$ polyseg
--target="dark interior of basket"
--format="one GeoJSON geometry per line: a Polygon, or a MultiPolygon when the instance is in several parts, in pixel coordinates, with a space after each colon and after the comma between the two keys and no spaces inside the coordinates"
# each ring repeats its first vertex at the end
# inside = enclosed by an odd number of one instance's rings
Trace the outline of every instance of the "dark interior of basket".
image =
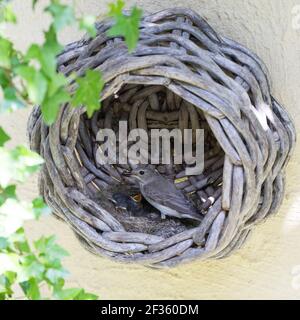
{"type": "MultiPolygon", "coordinates": [[[[151,151],[151,142],[150,133],[151,129],[166,129],[170,132],[174,129],[192,129],[193,134],[199,129],[203,129],[204,155],[204,169],[201,174],[187,176],[185,170],[188,165],[183,157],[182,164],[174,164],[174,140],[170,142],[171,149],[170,164],[159,163],[155,165],[149,164],[162,175],[173,182],[186,196],[198,210],[203,217],[207,211],[222,194],[222,180],[223,174],[224,152],[215,138],[201,110],[175,94],[163,86],[155,85],[145,85],[126,84],[114,95],[103,101],[102,108],[89,119],[86,114],[82,114],[79,129],[79,134],[76,147],[78,160],[82,165],[82,174],[87,185],[97,201],[101,201],[99,189],[103,192],[114,208],[108,208],[111,214],[125,227],[126,231],[141,232],[168,237],[192,227],[198,226],[200,222],[190,219],[180,219],[169,217],[162,219],[159,211],[152,206],[140,195],[140,191],[135,180],[122,174],[131,170],[136,165],[126,164],[100,164],[97,160],[97,152],[104,142],[98,142],[97,135],[100,129],[112,129],[116,134],[117,140],[116,151],[120,153],[119,139],[121,138],[118,134],[120,120],[125,122],[128,134],[132,129],[143,128],[149,135],[149,160],[151,151]]],[[[194,152],[198,140],[193,135],[192,146],[194,152]]]]}

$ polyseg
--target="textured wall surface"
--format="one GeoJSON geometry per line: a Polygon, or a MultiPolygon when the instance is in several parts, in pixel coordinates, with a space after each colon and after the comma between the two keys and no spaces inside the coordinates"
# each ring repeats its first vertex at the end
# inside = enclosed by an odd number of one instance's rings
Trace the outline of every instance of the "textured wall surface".
{"type": "MultiPolygon", "coordinates": [[[[299,166],[300,160],[300,150],[297,146],[293,157],[287,169],[287,184],[285,200],[278,215],[257,228],[242,249],[232,256],[221,261],[196,262],[170,270],[153,270],[138,266],[122,265],[91,255],[81,247],[67,226],[51,217],[27,224],[27,231],[32,239],[43,234],[56,234],[59,242],[72,254],[65,261],[66,267],[72,272],[68,282],[70,286],[78,285],[97,293],[104,299],[223,299],[300,299],[300,192],[299,188],[300,174],[299,166]]],[[[298,129],[300,122],[300,21],[293,12],[300,12],[300,0],[158,0],[142,0],[135,2],[147,11],[155,11],[172,6],[185,6],[193,9],[204,16],[216,31],[224,34],[246,45],[260,56],[265,62],[271,74],[273,95],[288,109],[298,129]]],[[[43,33],[48,23],[47,16],[41,14],[41,4],[34,14],[31,10],[31,1],[17,0],[13,2],[19,17],[19,26],[7,31],[21,50],[25,49],[30,41],[42,41],[43,33]]],[[[26,142],[25,128],[29,110],[16,113],[12,116],[0,116],[0,123],[13,138],[12,145],[26,142]]],[[[103,13],[108,1],[90,0],[76,0],[78,13],[103,13]]],[[[32,179],[29,183],[21,187],[20,191],[25,200],[37,196],[36,179],[32,179]]],[[[64,43],[78,39],[81,35],[68,28],[60,37],[64,43]]],[[[126,1],[129,7],[135,1],[126,1]]],[[[48,1],[41,1],[43,5],[48,1]]]]}

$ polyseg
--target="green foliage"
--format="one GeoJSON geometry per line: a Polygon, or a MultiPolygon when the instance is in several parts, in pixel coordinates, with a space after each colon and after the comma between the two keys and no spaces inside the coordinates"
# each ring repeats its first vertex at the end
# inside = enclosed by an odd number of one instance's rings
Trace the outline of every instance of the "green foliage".
{"type": "Polygon", "coordinates": [[[88,300],[93,299],[97,299],[97,296],[86,292],[80,288],[76,288],[64,289],[65,279],[68,273],[62,266],[61,259],[67,255],[67,252],[56,243],[53,236],[47,237],[43,237],[38,240],[31,246],[27,240],[23,228],[19,228],[16,232],[11,234],[11,236],[6,238],[0,236],[0,300],[6,299],[11,297],[13,293],[13,286],[19,285],[26,297],[33,300],[46,298],[51,296],[55,299],[63,299],[67,300],[74,299],[88,300]],[[46,284],[48,293],[45,297],[41,292],[40,288],[46,284]]]}
{"type": "MultiPolygon", "coordinates": [[[[27,299],[35,300],[48,298],[61,299],[97,299],[97,296],[85,292],[82,288],[64,289],[65,279],[69,274],[62,266],[62,259],[69,254],[56,243],[54,236],[46,237],[42,237],[34,242],[32,247],[26,237],[23,227],[24,222],[28,220],[35,219],[50,213],[50,211],[41,198],[36,198],[30,203],[21,202],[17,199],[16,190],[16,185],[10,183],[17,181],[25,181],[31,173],[35,172],[43,161],[37,154],[22,146],[19,146],[9,151],[3,147],[0,148],[0,160],[1,164],[0,171],[0,300],[12,298],[15,286],[19,285],[27,299]],[[47,285],[48,294],[43,295],[40,289],[44,284],[47,285]]],[[[1,127],[0,136],[3,144],[10,139],[1,127]]]]}
{"type": "Polygon", "coordinates": [[[16,186],[14,185],[10,185],[3,189],[0,189],[0,206],[2,206],[6,200],[10,198],[15,199],[16,199],[16,186]]]}
{"type": "Polygon", "coordinates": [[[9,23],[16,23],[17,21],[16,17],[12,9],[10,3],[9,5],[9,1],[2,1],[2,3],[0,2],[1,6],[2,5],[0,9],[0,21],[3,21],[9,23]]]}
{"type": "Polygon", "coordinates": [[[39,169],[39,165],[43,163],[43,159],[37,154],[29,150],[24,146],[18,146],[11,150],[0,147],[0,164],[1,162],[0,171],[0,185],[3,187],[7,187],[11,183],[15,181],[18,182],[24,182],[31,174],[35,172],[39,169]]]}
{"type": "Polygon", "coordinates": [[[3,129],[4,128],[0,127],[0,147],[4,147],[3,146],[6,142],[10,140],[10,138],[7,134],[3,129]]]}
{"type": "Polygon", "coordinates": [[[43,102],[47,89],[47,81],[44,75],[33,67],[24,64],[19,66],[15,69],[16,74],[20,76],[25,82],[25,89],[28,93],[28,96],[32,103],[37,104],[39,104],[43,102]]]}
{"type": "Polygon", "coordinates": [[[5,68],[9,68],[11,67],[11,63],[12,49],[12,43],[8,40],[2,37],[0,37],[0,67],[5,68]]]}
{"type": "MultiPolygon", "coordinates": [[[[3,92],[4,98],[0,103],[0,112],[11,111],[21,108],[29,104],[33,105],[36,104],[40,105],[44,121],[49,125],[53,123],[57,116],[60,106],[64,103],[71,100],[75,106],[85,105],[89,116],[96,110],[100,108],[99,98],[104,85],[100,73],[96,74],[90,73],[78,81],[80,84],[72,99],[67,89],[69,80],[61,74],[57,72],[56,56],[61,52],[62,47],[57,38],[57,33],[68,25],[77,23],[80,29],[86,31],[92,36],[96,36],[95,20],[95,16],[85,16],[76,20],[73,9],[69,6],[61,4],[59,0],[51,0],[45,11],[50,14],[52,18],[52,22],[45,34],[45,41],[41,44],[32,44],[25,54],[15,50],[12,42],[4,37],[0,35],[0,84],[3,92]],[[91,85],[91,80],[99,83],[93,83],[91,88],[83,83],[83,81],[89,81],[91,85]],[[83,88],[90,88],[85,98],[83,95],[83,88]]],[[[142,11],[134,6],[129,16],[123,15],[124,2],[120,0],[115,4],[111,4],[110,7],[109,15],[115,19],[115,23],[108,32],[109,35],[119,35],[124,37],[130,51],[135,48],[139,35],[139,23],[142,11]]],[[[15,22],[16,20],[11,9],[7,9],[2,16],[2,22],[15,22]]],[[[38,1],[33,1],[33,8],[38,1]]]]}
{"type": "Polygon", "coordinates": [[[101,92],[104,85],[104,81],[102,80],[101,75],[98,71],[92,70],[87,70],[86,75],[76,80],[78,87],[75,93],[72,98],[71,102],[73,106],[77,107],[81,105],[85,105],[87,112],[88,116],[91,117],[94,111],[100,109],[100,101],[99,92],[101,92]]]}
{"type": "Polygon", "coordinates": [[[116,4],[111,2],[110,7],[109,16],[113,17],[116,23],[112,27],[108,32],[108,36],[123,36],[128,47],[129,52],[132,52],[136,46],[137,42],[139,38],[139,25],[142,14],[142,10],[135,6],[133,7],[129,16],[123,14],[122,11],[124,8],[125,4],[122,0],[118,0],[116,4]]]}
{"type": "MultiPolygon", "coordinates": [[[[14,298],[14,286],[19,286],[27,299],[35,300],[41,299],[90,300],[98,299],[96,295],[88,293],[83,288],[65,288],[65,280],[69,273],[62,267],[62,260],[68,253],[56,243],[54,236],[40,238],[33,243],[29,243],[23,228],[24,222],[31,219],[36,219],[50,213],[50,209],[46,206],[42,198],[36,198],[30,203],[19,201],[16,192],[16,183],[21,183],[26,181],[30,175],[38,170],[43,162],[41,157],[24,146],[18,146],[10,150],[5,148],[5,144],[10,138],[6,132],[0,126],[0,276],[0,300],[14,298]],[[47,285],[47,293],[40,289],[47,285]]],[[[76,19],[72,7],[62,4],[60,0],[51,0],[45,10],[51,17],[49,28],[45,32],[44,42],[40,44],[33,43],[25,53],[16,50],[13,43],[2,34],[0,29],[0,84],[2,96],[0,103],[0,112],[9,112],[34,104],[40,105],[44,121],[49,125],[54,122],[60,107],[64,103],[70,101],[74,107],[85,106],[88,116],[92,116],[93,112],[100,108],[100,95],[105,85],[100,72],[93,70],[87,70],[84,76],[76,80],[76,88],[72,95],[67,89],[70,80],[58,72],[56,58],[63,48],[58,40],[57,33],[67,26],[76,24],[81,30],[85,30],[92,37],[96,36],[95,16],[86,16],[76,19]]],[[[134,49],[138,41],[141,10],[135,7],[128,16],[123,15],[124,2],[119,0],[116,4],[111,4],[109,15],[114,18],[116,24],[108,31],[109,35],[123,36],[130,51],[134,49]]],[[[0,0],[0,25],[18,22],[8,0],[0,0]]],[[[32,0],[33,10],[39,1],[32,0]]]]}
{"type": "Polygon", "coordinates": [[[56,32],[57,32],[64,28],[65,26],[73,24],[75,22],[75,18],[73,9],[69,6],[61,4],[60,1],[56,0],[52,0],[50,4],[46,9],[46,11],[50,13],[53,19],[53,24],[52,24],[56,32]]]}
{"type": "MultiPolygon", "coordinates": [[[[26,298],[34,300],[47,298],[62,299],[97,299],[97,296],[86,292],[81,288],[64,288],[68,272],[62,267],[62,260],[68,253],[56,243],[54,236],[40,238],[31,245],[27,239],[23,227],[24,221],[32,219],[36,219],[50,212],[50,210],[41,198],[36,198],[30,203],[20,202],[17,197],[15,183],[25,181],[30,175],[38,170],[43,162],[41,157],[24,146],[18,146],[10,150],[3,147],[10,138],[0,126],[0,268],[0,300],[13,298],[14,289],[17,284],[22,290],[26,298]],[[47,284],[47,294],[41,293],[41,287],[47,284]]],[[[57,72],[56,56],[63,49],[57,39],[57,32],[66,26],[74,23],[75,19],[72,8],[62,4],[57,0],[51,0],[46,10],[51,15],[53,20],[45,34],[45,40],[42,45],[32,44],[25,54],[16,51],[11,41],[0,35],[0,82],[3,98],[0,102],[0,112],[12,111],[30,104],[40,104],[44,120],[48,124],[53,123],[61,104],[72,99],[66,88],[69,80],[57,72]]],[[[0,23],[16,22],[15,17],[7,1],[1,2],[0,23]]],[[[81,18],[79,27],[93,33],[93,20],[89,18],[81,18]]],[[[90,92],[87,100],[89,111],[92,107],[94,93],[90,92]]],[[[94,88],[100,89],[94,94],[99,97],[104,82],[100,81],[94,88]]],[[[80,101],[80,91],[85,86],[81,82],[77,96],[77,101],[80,101]]],[[[87,79],[91,81],[99,78],[93,77],[92,74],[87,74],[87,79]]],[[[32,1],[33,8],[38,1],[32,1]]]]}

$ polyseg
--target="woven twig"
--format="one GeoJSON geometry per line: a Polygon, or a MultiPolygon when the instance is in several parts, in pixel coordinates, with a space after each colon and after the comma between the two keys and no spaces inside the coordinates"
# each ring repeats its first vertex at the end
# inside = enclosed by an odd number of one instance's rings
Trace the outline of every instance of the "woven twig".
{"type": "MultiPolygon", "coordinates": [[[[277,211],[283,198],[284,190],[284,170],[295,142],[295,130],[287,113],[271,95],[267,70],[261,60],[253,53],[241,45],[216,33],[201,17],[191,10],[174,8],[146,16],[142,20],[140,28],[140,40],[135,51],[130,54],[121,38],[109,38],[105,33],[112,24],[110,20],[97,23],[97,36],[93,39],[87,37],[80,41],[68,45],[58,57],[59,70],[66,75],[76,71],[79,77],[89,68],[101,71],[106,84],[102,97],[103,103],[102,109],[94,114],[92,120],[86,117],[84,108],[74,109],[67,104],[62,106],[57,121],[49,128],[43,123],[39,107],[35,108],[29,120],[28,128],[31,147],[46,159],[40,178],[40,192],[57,216],[69,224],[85,247],[93,253],[123,262],[132,262],[159,267],[169,267],[196,259],[221,258],[241,247],[253,227],[277,211]],[[201,175],[179,180],[177,186],[185,192],[205,216],[200,225],[187,224],[172,218],[162,221],[157,213],[133,216],[119,212],[111,201],[113,187],[127,184],[121,173],[131,165],[98,166],[95,157],[97,148],[96,137],[99,128],[111,128],[117,131],[118,120],[128,120],[129,129],[140,128],[147,130],[154,128],[201,128],[205,129],[205,170],[201,175]]],[[[161,174],[177,179],[184,177],[184,166],[171,165],[157,166],[161,174]]]]}

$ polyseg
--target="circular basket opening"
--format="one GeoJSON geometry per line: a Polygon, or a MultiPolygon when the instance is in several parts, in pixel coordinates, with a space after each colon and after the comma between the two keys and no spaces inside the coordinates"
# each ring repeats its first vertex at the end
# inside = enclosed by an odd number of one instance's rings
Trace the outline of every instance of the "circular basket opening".
{"type": "MultiPolygon", "coordinates": [[[[186,166],[191,166],[182,159],[182,163],[174,164],[174,138],[170,142],[170,153],[169,164],[162,164],[162,158],[159,159],[160,163],[155,165],[149,165],[175,184],[177,189],[181,190],[203,217],[209,208],[221,197],[223,172],[224,153],[205,119],[202,111],[169,90],[163,86],[124,85],[120,91],[104,100],[102,108],[89,119],[85,113],[81,115],[78,138],[76,145],[76,156],[81,165],[81,173],[90,192],[97,198],[97,193],[104,192],[109,200],[114,203],[116,208],[113,212],[114,217],[124,225],[128,232],[139,232],[168,237],[200,224],[188,219],[180,219],[169,217],[165,219],[161,219],[159,212],[144,199],[140,195],[139,189],[135,181],[122,174],[137,166],[126,163],[122,164],[117,163],[119,158],[118,154],[122,151],[120,131],[120,121],[122,121],[129,136],[131,130],[138,128],[143,129],[148,135],[148,145],[149,157],[145,160],[151,164],[151,132],[157,128],[163,135],[162,129],[166,129],[169,133],[176,129],[180,129],[183,134],[185,129],[190,129],[192,134],[191,145],[195,152],[196,144],[196,129],[203,129],[204,153],[203,157],[204,163],[204,170],[198,174],[190,176],[186,174],[186,166]],[[111,129],[116,135],[116,157],[114,164],[101,164],[97,159],[98,152],[102,145],[97,137],[101,129],[111,129]]],[[[131,148],[127,141],[126,149],[131,148]]],[[[184,142],[181,138],[183,152],[184,142]]],[[[160,138],[160,146],[162,142],[160,138]]]]}

